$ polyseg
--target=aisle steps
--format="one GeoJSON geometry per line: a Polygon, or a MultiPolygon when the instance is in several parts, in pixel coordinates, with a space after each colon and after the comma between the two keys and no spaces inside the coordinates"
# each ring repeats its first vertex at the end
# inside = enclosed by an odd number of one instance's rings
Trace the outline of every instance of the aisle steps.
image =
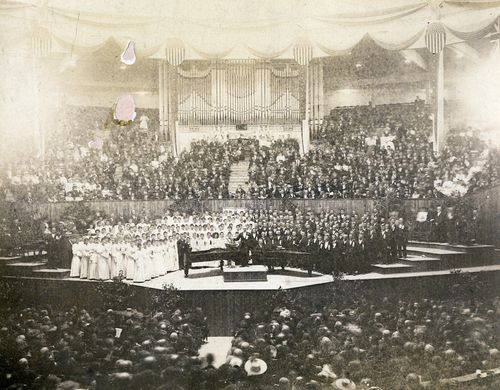
{"type": "Polygon", "coordinates": [[[229,179],[228,188],[229,193],[235,193],[240,186],[246,193],[249,187],[248,183],[249,179],[249,171],[248,173],[249,165],[249,161],[242,160],[236,163],[231,166],[230,171],[231,171],[229,179]]]}

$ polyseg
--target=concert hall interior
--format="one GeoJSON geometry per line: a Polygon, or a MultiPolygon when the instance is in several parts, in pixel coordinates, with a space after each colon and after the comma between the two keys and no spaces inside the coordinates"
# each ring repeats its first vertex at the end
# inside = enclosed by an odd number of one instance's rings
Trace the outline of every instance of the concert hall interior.
{"type": "Polygon", "coordinates": [[[209,390],[221,389],[342,390],[500,389],[500,15],[500,0],[140,0],[8,0],[0,4],[0,389],[209,390]]]}

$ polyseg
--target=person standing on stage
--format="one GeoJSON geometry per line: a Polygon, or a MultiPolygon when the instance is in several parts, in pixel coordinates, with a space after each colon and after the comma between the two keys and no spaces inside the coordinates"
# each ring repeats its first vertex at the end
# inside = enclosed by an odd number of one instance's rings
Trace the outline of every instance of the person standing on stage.
{"type": "Polygon", "coordinates": [[[404,222],[403,218],[399,218],[398,222],[397,237],[397,252],[398,258],[407,257],[407,245],[409,237],[409,232],[408,228],[404,223],[404,222]]]}
{"type": "Polygon", "coordinates": [[[397,243],[398,231],[398,227],[393,219],[391,219],[390,222],[390,226],[388,232],[388,239],[391,262],[395,262],[397,258],[398,254],[397,253],[397,243]]]}
{"type": "Polygon", "coordinates": [[[50,234],[47,235],[45,242],[47,253],[48,261],[47,266],[50,268],[58,268],[60,253],[60,242],[62,238],[61,234],[57,230],[55,226],[51,228],[50,234]]]}
{"type": "Polygon", "coordinates": [[[72,248],[73,257],[72,259],[70,273],[70,277],[80,277],[80,273],[82,258],[82,244],[80,239],[73,243],[72,248]]]}
{"type": "Polygon", "coordinates": [[[88,278],[89,262],[90,257],[89,246],[89,239],[86,235],[84,238],[82,243],[80,243],[81,252],[80,271],[79,276],[82,280],[88,278]]]}
{"type": "Polygon", "coordinates": [[[239,241],[239,247],[241,258],[241,266],[246,267],[249,263],[251,252],[255,246],[255,240],[249,228],[248,228],[243,231],[245,232],[240,233],[235,237],[235,241],[239,241]]]}

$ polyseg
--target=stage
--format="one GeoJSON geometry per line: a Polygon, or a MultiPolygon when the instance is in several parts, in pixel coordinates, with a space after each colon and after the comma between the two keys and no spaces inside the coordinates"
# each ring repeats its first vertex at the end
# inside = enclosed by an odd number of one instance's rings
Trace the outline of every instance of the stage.
{"type": "MultiPolygon", "coordinates": [[[[182,269],[142,283],[124,281],[134,287],[134,296],[129,305],[140,308],[151,306],[152,299],[158,292],[168,286],[176,289],[189,308],[201,307],[208,320],[211,336],[232,336],[234,326],[244,313],[257,310],[280,290],[320,299],[331,293],[332,289],[348,295],[352,288],[361,288],[365,294],[394,297],[442,297],[452,294],[453,287],[460,278],[466,277],[472,288],[487,285],[500,294],[500,252],[491,246],[466,246],[435,243],[413,242],[408,248],[408,256],[390,264],[372,264],[371,272],[338,276],[324,275],[313,271],[310,277],[306,270],[286,267],[283,271],[279,266],[272,271],[261,265],[251,265],[247,267],[232,267],[225,264],[223,272],[219,267],[219,261],[200,263],[190,269],[189,277],[185,277],[182,269]]],[[[43,255],[40,259],[29,257],[0,258],[2,282],[7,283],[14,294],[13,304],[18,301],[24,304],[45,304],[65,306],[77,305],[87,307],[101,307],[105,304],[96,287],[110,285],[112,281],[101,282],[69,277],[69,269],[48,269],[43,255]]]]}

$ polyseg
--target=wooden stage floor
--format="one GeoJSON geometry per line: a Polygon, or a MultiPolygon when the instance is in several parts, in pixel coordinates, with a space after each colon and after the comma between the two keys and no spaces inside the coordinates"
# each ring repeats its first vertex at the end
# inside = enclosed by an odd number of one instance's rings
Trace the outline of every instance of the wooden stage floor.
{"type": "MultiPolygon", "coordinates": [[[[242,291],[255,290],[267,290],[290,289],[321,285],[333,282],[334,278],[330,275],[325,275],[313,272],[312,277],[308,276],[306,271],[290,268],[284,270],[277,270],[273,273],[268,273],[268,281],[232,282],[224,282],[221,271],[217,268],[190,269],[189,277],[185,278],[182,270],[172,272],[160,277],[141,283],[127,282],[135,286],[154,289],[163,289],[165,285],[170,285],[181,291],[201,291],[205,290],[220,291],[238,290],[242,291]]],[[[409,279],[451,275],[459,271],[463,274],[470,273],[500,272],[500,264],[495,264],[449,270],[443,270],[382,274],[373,272],[355,275],[345,275],[341,278],[346,281],[379,281],[397,279],[409,279]]],[[[79,283],[96,283],[95,281],[73,278],[66,278],[61,280],[79,283]]]]}

